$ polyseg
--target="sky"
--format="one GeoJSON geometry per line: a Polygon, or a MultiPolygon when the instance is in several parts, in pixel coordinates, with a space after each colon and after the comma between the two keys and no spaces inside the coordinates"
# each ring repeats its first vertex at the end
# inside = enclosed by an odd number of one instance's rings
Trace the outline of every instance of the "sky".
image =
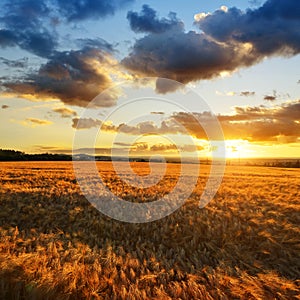
{"type": "Polygon", "coordinates": [[[207,157],[217,151],[220,140],[224,137],[227,158],[250,157],[300,157],[300,4],[298,0],[239,1],[229,0],[202,1],[78,0],[61,1],[55,0],[0,0],[0,148],[18,150],[30,153],[50,152],[55,153],[91,153],[110,155],[112,148],[115,155],[157,155],[176,156],[180,152],[187,156],[207,157]],[[218,125],[223,130],[221,138],[218,125]],[[214,128],[217,133],[209,133],[214,128]]]}

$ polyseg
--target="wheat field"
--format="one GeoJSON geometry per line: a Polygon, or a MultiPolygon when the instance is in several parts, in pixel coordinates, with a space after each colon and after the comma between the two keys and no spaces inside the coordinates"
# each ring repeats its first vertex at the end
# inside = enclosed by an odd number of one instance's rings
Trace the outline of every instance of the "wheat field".
{"type": "MultiPolygon", "coordinates": [[[[294,169],[242,166],[227,166],[223,181],[215,198],[203,210],[197,206],[209,171],[209,166],[202,166],[197,186],[183,206],[168,217],[151,223],[139,224],[124,223],[110,218],[97,211],[84,197],[75,179],[71,162],[23,162],[19,163],[0,163],[0,299],[288,299],[300,299],[300,169],[294,169]]],[[[110,162],[98,162],[98,168],[103,179],[113,192],[130,201],[152,201],[170,191],[178,178],[179,167],[175,164],[168,165],[166,175],[155,188],[139,189],[128,186],[114,173],[110,162]]],[[[149,174],[148,163],[134,163],[132,168],[141,175],[149,174]]]]}

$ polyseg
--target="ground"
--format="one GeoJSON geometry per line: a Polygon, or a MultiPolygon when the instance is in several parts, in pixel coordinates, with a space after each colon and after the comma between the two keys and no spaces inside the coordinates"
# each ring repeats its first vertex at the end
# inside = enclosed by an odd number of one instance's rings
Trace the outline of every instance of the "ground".
{"type": "MultiPolygon", "coordinates": [[[[15,163],[0,163],[0,299],[290,299],[300,299],[300,169],[292,169],[243,166],[227,166],[223,181],[215,198],[203,209],[197,207],[210,166],[202,166],[197,186],[183,206],[168,217],[151,223],[139,224],[124,223],[110,218],[97,211],[83,196],[74,175],[71,162],[19,162],[15,163]]],[[[128,187],[113,173],[110,162],[99,162],[98,166],[103,179],[114,193],[121,195],[128,201],[152,201],[171,190],[178,178],[179,166],[169,163],[166,177],[158,183],[157,187],[141,190],[128,187]]],[[[148,163],[134,163],[132,168],[143,175],[148,173],[148,163]]]]}

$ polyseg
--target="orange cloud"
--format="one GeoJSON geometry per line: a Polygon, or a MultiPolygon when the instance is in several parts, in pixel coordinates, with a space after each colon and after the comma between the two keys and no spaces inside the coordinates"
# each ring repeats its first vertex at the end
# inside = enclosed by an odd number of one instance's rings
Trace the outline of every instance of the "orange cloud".
{"type": "Polygon", "coordinates": [[[53,124],[53,122],[46,120],[39,119],[35,118],[26,118],[26,119],[20,122],[16,122],[19,123],[24,126],[33,127],[33,128],[37,126],[49,125],[53,124]]]}
{"type": "Polygon", "coordinates": [[[62,118],[66,118],[74,116],[78,115],[77,114],[75,111],[69,108],[65,107],[61,107],[59,108],[55,108],[54,107],[53,112],[55,112],[61,115],[62,118]]]}
{"type": "MultiPolygon", "coordinates": [[[[252,142],[288,143],[300,141],[300,100],[292,102],[286,103],[280,106],[269,108],[263,106],[257,107],[235,107],[235,113],[231,115],[219,115],[217,116],[224,132],[225,139],[243,139],[252,142]]],[[[87,129],[93,127],[101,126],[101,130],[116,133],[120,133],[134,135],[152,135],[175,134],[191,135],[199,139],[207,139],[207,135],[202,125],[211,129],[214,125],[214,120],[209,112],[197,113],[193,113],[177,112],[164,120],[158,125],[153,122],[149,121],[142,122],[135,125],[104,123],[100,120],[96,120],[89,118],[83,119],[73,118],[73,127],[79,129],[87,129]]],[[[157,145],[151,150],[155,150],[157,145]]]]}

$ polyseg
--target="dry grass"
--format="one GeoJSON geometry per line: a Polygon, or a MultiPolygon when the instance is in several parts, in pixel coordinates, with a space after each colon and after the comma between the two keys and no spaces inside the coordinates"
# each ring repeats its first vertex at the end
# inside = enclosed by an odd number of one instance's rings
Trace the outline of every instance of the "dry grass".
{"type": "MultiPolygon", "coordinates": [[[[228,167],[223,182],[215,199],[204,209],[198,209],[198,202],[208,171],[207,165],[202,168],[197,188],[183,207],[170,216],[156,222],[143,224],[132,224],[122,223],[104,216],[92,207],[81,194],[73,174],[71,163],[0,163],[0,236],[0,299],[290,299],[300,299],[300,227],[300,170],[259,167],[228,167]]],[[[170,164],[167,176],[153,189],[144,190],[130,189],[122,183],[112,171],[109,163],[100,163],[99,168],[105,181],[109,183],[113,191],[120,194],[125,193],[129,200],[139,197],[143,200],[154,200],[157,195],[164,194],[176,183],[178,166],[170,164]]],[[[147,164],[139,164],[138,171],[148,175],[147,164]]]]}

